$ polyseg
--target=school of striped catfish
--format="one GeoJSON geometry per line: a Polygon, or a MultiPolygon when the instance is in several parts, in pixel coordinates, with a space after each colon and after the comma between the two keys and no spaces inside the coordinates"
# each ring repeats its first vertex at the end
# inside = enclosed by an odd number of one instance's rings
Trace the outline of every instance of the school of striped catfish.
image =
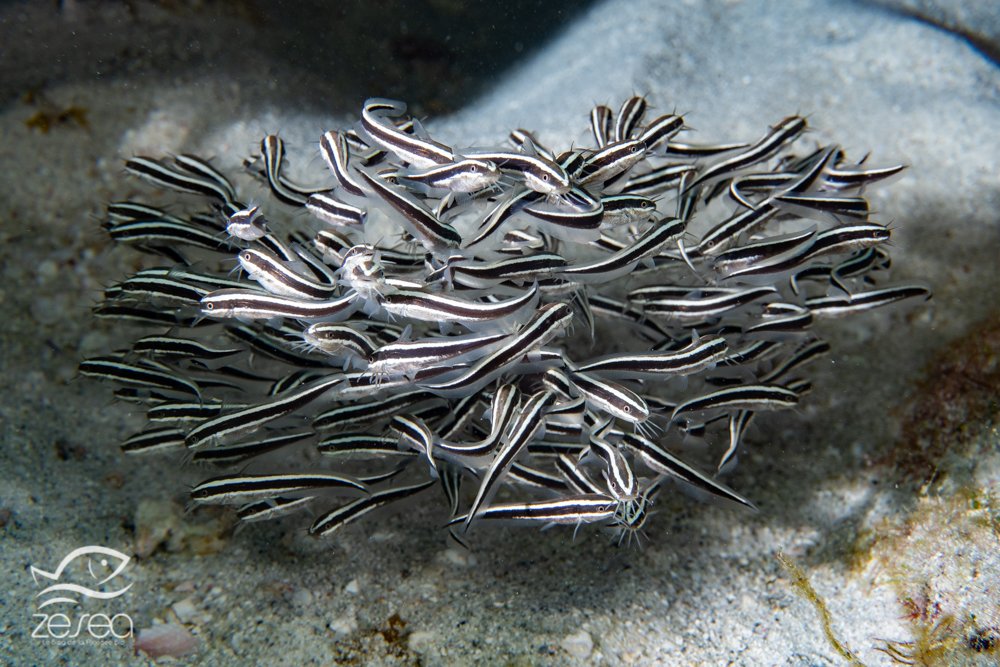
{"type": "Polygon", "coordinates": [[[897,302],[931,297],[925,286],[887,286],[889,226],[874,219],[864,192],[904,170],[849,157],[839,146],[812,143],[804,117],[788,116],[751,141],[695,143],[679,114],[654,115],[645,97],[633,95],[616,110],[598,104],[572,146],[559,151],[527,129],[512,130],[505,146],[459,148],[432,137],[401,101],[369,98],[356,125],[324,133],[315,148],[326,167],[319,173],[291,178],[283,140],[268,134],[243,165],[263,185],[251,204],[209,160],[191,154],[129,158],[125,169],[174,199],[167,206],[134,200],[109,203],[105,226],[112,239],[152,255],[156,264],[108,288],[95,312],[140,332],[129,348],[81,362],[80,374],[114,382],[117,397],[144,408],[149,425],[121,445],[128,456],[176,453],[211,472],[190,491],[192,504],[232,504],[241,523],[299,514],[310,518],[312,535],[325,536],[368,514],[438,503],[450,536],[462,543],[473,523],[505,521],[537,526],[598,524],[629,540],[643,531],[657,495],[670,488],[754,510],[753,502],[718,479],[733,467],[756,413],[796,407],[812,387],[802,368],[831,351],[814,329],[822,319],[856,315],[897,302]]]}

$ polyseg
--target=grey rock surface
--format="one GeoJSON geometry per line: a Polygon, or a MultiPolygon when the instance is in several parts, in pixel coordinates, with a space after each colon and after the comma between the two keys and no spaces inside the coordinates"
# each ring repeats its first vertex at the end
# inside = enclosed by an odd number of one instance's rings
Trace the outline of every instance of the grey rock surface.
{"type": "Polygon", "coordinates": [[[876,4],[926,21],[943,29],[964,37],[995,61],[1000,61],[1000,21],[995,4],[991,2],[959,2],[947,0],[874,0],[876,4]]]}
{"type": "MultiPolygon", "coordinates": [[[[429,508],[352,525],[324,543],[309,540],[296,523],[259,525],[230,536],[225,515],[182,513],[186,490],[202,473],[167,459],[123,459],[116,445],[142,422],[126,405],[112,404],[105,388],[74,377],[79,358],[115,347],[124,332],[89,317],[100,288],[141,265],[141,257],[111,246],[98,227],[104,202],[149,192],[121,174],[123,157],[186,151],[216,157],[218,166],[235,170],[263,133],[280,129],[302,170],[317,165],[307,155],[322,130],[349,119],[320,113],[296,96],[269,94],[278,75],[283,89],[304,96],[315,76],[249,54],[250,73],[207,66],[156,76],[145,68],[106,79],[60,79],[31,98],[0,107],[0,169],[7,180],[0,215],[4,256],[0,289],[1,447],[0,559],[5,587],[0,599],[0,662],[13,664],[146,664],[129,644],[69,645],[32,638],[35,593],[28,566],[51,567],[77,546],[97,544],[147,556],[136,560],[122,607],[141,629],[157,622],[187,624],[200,646],[183,664],[654,664],[829,665],[845,661],[826,638],[818,609],[774,556],[781,551],[796,561],[830,613],[832,631],[865,665],[893,664],[885,649],[930,636],[947,650],[938,664],[994,664],[998,653],[971,640],[1000,624],[996,595],[1000,437],[981,414],[948,442],[952,457],[932,458],[914,472],[900,465],[912,395],[931,391],[918,383],[945,348],[996,332],[1000,232],[1000,70],[964,39],[886,9],[850,2],[619,2],[597,3],[459,112],[427,122],[433,135],[462,144],[495,144],[513,127],[531,128],[551,144],[570,143],[585,131],[588,108],[642,91],[661,110],[678,109],[702,139],[753,137],[790,112],[807,114],[821,141],[839,141],[851,155],[911,166],[900,181],[870,193],[881,220],[894,223],[893,282],[920,281],[935,289],[931,304],[824,326],[835,353],[814,371],[815,390],[800,412],[762,420],[729,483],[762,508],[755,516],[674,496],[660,500],[643,548],[619,548],[600,533],[506,529],[477,531],[472,554],[448,546],[439,527],[444,518],[429,508]],[[85,110],[85,125],[68,118],[42,133],[26,121],[75,106],[85,110]]],[[[183,34],[166,32],[172,48],[183,50],[183,34]]],[[[361,100],[330,104],[341,114],[361,100]]],[[[972,382],[948,400],[979,391],[972,382]]]]}

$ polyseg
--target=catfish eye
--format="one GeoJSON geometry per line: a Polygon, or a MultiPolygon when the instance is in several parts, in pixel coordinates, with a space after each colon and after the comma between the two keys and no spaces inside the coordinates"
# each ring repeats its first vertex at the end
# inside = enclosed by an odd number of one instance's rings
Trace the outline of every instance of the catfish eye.
{"type": "Polygon", "coordinates": [[[478,173],[479,171],[478,165],[471,165],[470,167],[470,171],[473,173],[478,173]]]}
{"type": "Polygon", "coordinates": [[[210,311],[214,309],[214,303],[210,302],[203,305],[205,309],[210,311]]]}
{"type": "Polygon", "coordinates": [[[631,414],[631,407],[627,405],[624,405],[622,409],[625,414],[631,414]]]}
{"type": "Polygon", "coordinates": [[[542,173],[541,178],[544,182],[548,182],[549,180],[549,175],[547,174],[543,174],[542,173]]]}

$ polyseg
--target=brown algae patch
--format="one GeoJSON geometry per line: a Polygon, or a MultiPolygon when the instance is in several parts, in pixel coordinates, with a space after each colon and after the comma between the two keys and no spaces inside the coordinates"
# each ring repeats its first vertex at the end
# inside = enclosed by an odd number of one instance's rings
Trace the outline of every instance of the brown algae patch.
{"type": "MultiPolygon", "coordinates": [[[[902,423],[900,436],[892,450],[875,464],[886,471],[880,477],[896,491],[888,494],[892,512],[881,502],[867,509],[846,554],[847,576],[870,577],[870,586],[891,586],[900,605],[895,612],[909,628],[909,637],[871,635],[872,646],[898,665],[997,665],[1000,654],[1000,546],[1000,471],[1000,427],[997,423],[1000,380],[1000,315],[994,315],[972,328],[966,335],[945,347],[926,367],[924,377],[899,413],[902,423]]],[[[796,565],[779,556],[798,593],[816,606],[829,643],[850,663],[857,659],[834,637],[831,627],[837,623],[796,565]]]]}
{"type": "Polygon", "coordinates": [[[138,505],[134,519],[134,553],[141,558],[147,558],[160,548],[168,552],[187,552],[201,556],[216,553],[224,547],[227,537],[232,531],[232,522],[228,515],[220,511],[204,513],[212,515],[196,521],[185,515],[180,506],[169,500],[143,499],[138,505]]]}
{"type": "Polygon", "coordinates": [[[1000,624],[1000,601],[995,594],[1000,588],[1000,539],[997,528],[998,507],[996,498],[984,495],[972,497],[961,493],[946,497],[923,497],[918,500],[916,509],[905,522],[878,542],[873,554],[879,570],[876,578],[895,587],[901,607],[901,615],[911,625],[913,637],[907,639],[881,638],[879,649],[901,664],[928,665],[994,665],[1000,656],[997,628],[1000,624]]]}
{"type": "Polygon", "coordinates": [[[332,664],[341,665],[386,664],[400,665],[422,665],[421,657],[409,649],[407,641],[411,633],[407,628],[408,623],[397,613],[393,613],[381,627],[361,629],[334,643],[331,653],[332,664]]]}
{"type": "MultiPolygon", "coordinates": [[[[894,664],[917,665],[928,667],[962,665],[977,666],[996,665],[1000,655],[1000,601],[995,592],[1000,589],[1000,500],[994,494],[962,492],[947,496],[920,496],[909,516],[896,522],[886,519],[866,534],[877,535],[870,547],[867,575],[870,587],[891,586],[900,605],[893,611],[909,628],[909,637],[870,635],[871,647],[889,657],[894,664]]],[[[831,647],[849,664],[862,665],[855,653],[838,639],[833,627],[848,620],[836,617],[813,587],[802,568],[783,553],[776,555],[790,578],[794,592],[815,607],[819,616],[819,623],[831,647]]],[[[854,576],[867,576],[855,569],[854,576]]]]}
{"type": "Polygon", "coordinates": [[[892,585],[900,604],[900,617],[911,626],[911,638],[880,637],[877,648],[899,664],[926,665],[995,665],[1000,654],[997,628],[1000,624],[1000,529],[1000,501],[996,486],[1000,430],[997,425],[998,406],[997,389],[1000,385],[1000,315],[993,315],[944,348],[930,363],[902,415],[902,430],[897,445],[882,462],[902,492],[908,489],[917,493],[904,499],[906,514],[885,516],[857,536],[855,560],[860,564],[868,554],[876,582],[892,585]]]}
{"type": "Polygon", "coordinates": [[[850,664],[856,666],[864,665],[851,650],[839,640],[833,629],[833,618],[825,602],[817,593],[803,570],[786,554],[780,552],[775,556],[792,579],[792,583],[797,593],[813,605],[819,614],[824,634],[827,640],[834,650],[850,664]]]}
{"type": "Polygon", "coordinates": [[[997,389],[1000,385],[1000,314],[995,314],[948,346],[930,363],[902,415],[902,432],[897,445],[884,460],[903,481],[926,485],[935,483],[945,469],[952,473],[976,464],[977,452],[969,450],[969,445],[994,422],[1000,410],[997,389]]]}

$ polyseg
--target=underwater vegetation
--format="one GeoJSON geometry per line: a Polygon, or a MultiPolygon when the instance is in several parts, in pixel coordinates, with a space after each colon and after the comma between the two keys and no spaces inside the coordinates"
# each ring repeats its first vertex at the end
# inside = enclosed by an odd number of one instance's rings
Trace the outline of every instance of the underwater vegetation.
{"type": "Polygon", "coordinates": [[[901,172],[903,166],[875,167],[849,158],[838,146],[809,143],[805,118],[788,116],[753,141],[697,143],[676,113],[652,117],[646,99],[636,95],[615,111],[601,104],[590,113],[589,138],[559,151],[526,129],[512,130],[506,147],[464,147],[434,137],[395,100],[368,99],[355,126],[323,133],[317,148],[328,169],[301,181],[289,175],[283,140],[269,134],[245,165],[268,189],[252,206],[225,175],[200,156],[132,157],[125,167],[163,192],[177,193],[173,207],[132,200],[109,203],[105,227],[114,240],[157,257],[160,262],[109,288],[95,314],[143,328],[129,348],[81,362],[80,373],[119,384],[116,397],[144,407],[149,426],[121,446],[131,456],[183,454],[186,461],[213,471],[191,491],[192,503],[234,505],[241,522],[253,522],[294,514],[312,515],[311,533],[321,537],[382,508],[440,501],[454,539],[482,521],[608,526],[627,539],[642,531],[657,494],[677,489],[753,509],[752,500],[717,479],[734,465],[755,414],[796,407],[812,387],[802,369],[831,350],[813,329],[817,320],[858,315],[896,302],[931,296],[924,286],[883,286],[891,229],[872,219],[864,190],[901,172]],[[715,470],[693,463],[687,452],[708,443],[715,470]]]}

